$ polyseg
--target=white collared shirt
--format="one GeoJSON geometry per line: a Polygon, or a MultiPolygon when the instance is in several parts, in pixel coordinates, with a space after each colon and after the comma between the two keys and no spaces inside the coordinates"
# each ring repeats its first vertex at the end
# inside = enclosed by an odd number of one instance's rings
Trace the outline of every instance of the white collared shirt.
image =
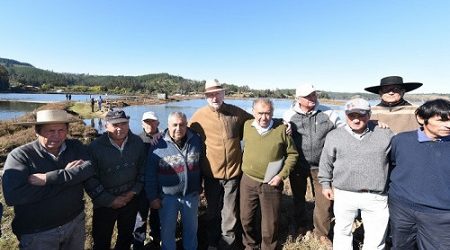
{"type": "Polygon", "coordinates": [[[273,124],[273,120],[271,120],[268,127],[266,128],[261,127],[256,120],[254,120],[251,125],[255,128],[260,135],[264,135],[265,134],[272,128],[273,124]]]}

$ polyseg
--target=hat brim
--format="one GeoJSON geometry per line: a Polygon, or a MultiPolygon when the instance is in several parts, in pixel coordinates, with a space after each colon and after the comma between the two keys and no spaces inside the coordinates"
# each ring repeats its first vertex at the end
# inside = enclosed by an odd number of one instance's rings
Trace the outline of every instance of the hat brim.
{"type": "Polygon", "coordinates": [[[370,110],[356,109],[352,109],[354,110],[346,110],[345,113],[346,115],[354,113],[357,113],[362,115],[366,115],[370,113],[370,110]]]}
{"type": "Polygon", "coordinates": [[[382,87],[383,86],[394,85],[398,85],[402,86],[405,90],[405,92],[409,92],[418,88],[422,86],[424,84],[417,82],[407,82],[400,84],[396,83],[380,85],[369,87],[365,88],[364,90],[375,94],[379,94],[379,92],[382,87]]]}
{"type": "Polygon", "coordinates": [[[113,119],[105,122],[111,124],[116,124],[125,122],[129,122],[129,117],[125,118],[123,118],[113,119]]]}
{"type": "Polygon", "coordinates": [[[82,120],[66,120],[62,121],[54,121],[36,122],[23,122],[13,123],[16,125],[21,125],[28,126],[37,125],[54,124],[63,124],[70,123],[79,122],[82,120]]]}
{"type": "Polygon", "coordinates": [[[204,93],[204,94],[218,92],[227,90],[224,88],[216,88],[214,89],[206,90],[204,93]]]}

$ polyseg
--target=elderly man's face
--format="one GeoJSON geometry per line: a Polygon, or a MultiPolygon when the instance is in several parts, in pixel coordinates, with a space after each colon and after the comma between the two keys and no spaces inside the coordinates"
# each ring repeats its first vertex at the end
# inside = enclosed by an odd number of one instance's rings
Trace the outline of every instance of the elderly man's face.
{"type": "Polygon", "coordinates": [[[405,91],[403,87],[399,85],[384,85],[386,86],[382,86],[379,92],[379,94],[383,102],[388,103],[396,103],[400,101],[403,98],[405,91]]]}
{"type": "Polygon", "coordinates": [[[257,122],[262,128],[266,128],[269,126],[272,119],[273,114],[273,110],[271,106],[265,103],[261,102],[257,103],[256,103],[253,108],[253,114],[257,122]]]}
{"type": "Polygon", "coordinates": [[[304,97],[297,97],[297,100],[301,109],[304,111],[310,111],[314,109],[317,103],[317,99],[318,100],[316,91],[315,91],[304,97]]]}
{"type": "Polygon", "coordinates": [[[209,106],[215,109],[216,110],[220,108],[224,101],[225,91],[223,90],[219,91],[209,93],[205,93],[206,98],[209,106]]]}
{"type": "Polygon", "coordinates": [[[129,130],[129,122],[127,121],[128,122],[114,123],[116,124],[109,123],[107,122],[105,126],[110,138],[117,143],[122,141],[127,137],[129,130]]]}
{"type": "Polygon", "coordinates": [[[181,141],[185,137],[187,130],[187,121],[181,117],[175,116],[173,116],[169,119],[168,124],[168,128],[169,136],[177,143],[181,141]]]}
{"type": "Polygon", "coordinates": [[[36,131],[40,144],[50,152],[56,155],[59,151],[61,146],[67,138],[68,130],[68,124],[64,123],[58,124],[49,124],[39,125],[39,127],[36,131]]]}
{"type": "Polygon", "coordinates": [[[361,114],[357,112],[354,112],[346,114],[346,118],[348,126],[356,133],[359,134],[361,134],[366,130],[367,126],[370,116],[367,112],[367,114],[361,114]]]}
{"type": "Polygon", "coordinates": [[[153,134],[157,132],[159,124],[159,121],[157,120],[148,119],[143,121],[142,122],[142,126],[146,134],[153,134]]]}

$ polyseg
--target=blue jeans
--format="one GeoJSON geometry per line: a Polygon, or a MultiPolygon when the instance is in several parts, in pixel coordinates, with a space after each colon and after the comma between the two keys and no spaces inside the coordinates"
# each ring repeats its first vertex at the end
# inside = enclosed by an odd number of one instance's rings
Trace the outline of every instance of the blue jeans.
{"type": "Polygon", "coordinates": [[[20,239],[19,248],[23,250],[46,250],[50,249],[73,250],[83,250],[85,241],[85,216],[84,212],[82,212],[71,221],[61,226],[56,227],[52,229],[36,233],[20,235],[20,239]]]}
{"type": "Polygon", "coordinates": [[[415,249],[450,249],[450,211],[421,212],[413,209],[399,201],[389,198],[390,224],[393,244],[392,249],[402,249],[406,250],[415,249]]]}
{"type": "Polygon", "coordinates": [[[176,229],[178,214],[179,211],[181,214],[181,218],[183,231],[182,240],[184,250],[196,250],[198,245],[197,238],[198,219],[197,216],[198,213],[199,193],[192,193],[185,196],[164,195],[162,199],[162,206],[159,210],[160,221],[161,225],[161,232],[162,250],[176,250],[176,229]]]}

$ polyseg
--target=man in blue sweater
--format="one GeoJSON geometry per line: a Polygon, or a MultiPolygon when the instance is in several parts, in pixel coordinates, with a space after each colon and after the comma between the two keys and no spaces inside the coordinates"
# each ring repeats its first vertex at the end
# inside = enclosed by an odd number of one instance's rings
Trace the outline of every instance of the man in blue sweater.
{"type": "Polygon", "coordinates": [[[401,133],[395,136],[392,142],[391,160],[392,164],[392,171],[390,176],[389,199],[389,208],[391,219],[391,227],[393,243],[393,248],[398,249],[450,249],[450,101],[442,99],[437,99],[423,103],[416,111],[416,118],[421,126],[418,130],[401,133]]]}
{"type": "Polygon", "coordinates": [[[176,228],[178,213],[181,213],[181,217],[183,232],[182,240],[184,250],[196,250],[198,246],[197,239],[197,233],[198,221],[197,217],[200,187],[201,187],[200,165],[203,155],[203,144],[201,138],[187,127],[187,120],[185,114],[181,112],[172,112],[168,118],[168,128],[164,132],[156,145],[151,148],[147,163],[145,177],[145,190],[152,209],[159,209],[159,213],[161,228],[161,234],[162,250],[169,250],[176,249],[176,228]]]}

